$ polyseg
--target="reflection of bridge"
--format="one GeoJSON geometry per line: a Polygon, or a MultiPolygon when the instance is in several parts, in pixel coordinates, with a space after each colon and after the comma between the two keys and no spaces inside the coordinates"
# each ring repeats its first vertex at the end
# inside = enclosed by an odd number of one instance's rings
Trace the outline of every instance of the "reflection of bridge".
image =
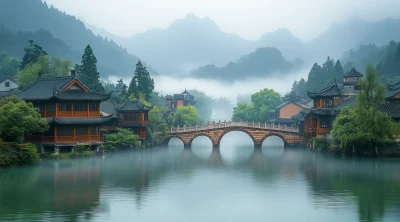
{"type": "Polygon", "coordinates": [[[221,140],[225,134],[234,131],[240,131],[244,132],[250,136],[254,143],[255,147],[260,148],[264,140],[270,136],[277,136],[281,138],[286,146],[289,145],[298,145],[303,144],[304,140],[303,136],[299,135],[299,129],[296,127],[290,127],[283,125],[278,125],[262,123],[235,122],[221,122],[215,123],[204,124],[197,126],[185,127],[181,127],[171,128],[168,132],[167,138],[166,142],[168,143],[171,138],[177,138],[183,141],[185,147],[190,147],[194,139],[199,136],[206,136],[212,141],[213,147],[219,147],[221,140]]]}

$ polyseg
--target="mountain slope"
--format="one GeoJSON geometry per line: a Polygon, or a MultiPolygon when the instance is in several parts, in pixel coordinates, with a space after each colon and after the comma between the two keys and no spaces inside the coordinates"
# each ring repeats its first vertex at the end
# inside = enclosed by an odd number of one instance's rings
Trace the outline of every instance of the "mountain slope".
{"type": "Polygon", "coordinates": [[[308,48],[307,44],[300,39],[294,36],[289,30],[285,29],[279,29],[273,32],[266,33],[259,38],[255,43],[256,48],[265,47],[275,47],[281,51],[284,57],[290,59],[294,59],[304,57],[307,53],[308,48]]]}
{"type": "MultiPolygon", "coordinates": [[[[41,29],[48,30],[54,37],[62,40],[70,47],[74,50],[81,52],[83,55],[83,51],[87,44],[90,44],[93,49],[98,61],[102,66],[99,70],[102,76],[105,76],[114,74],[122,76],[129,76],[133,73],[135,65],[139,58],[130,54],[123,48],[112,41],[108,41],[99,36],[95,36],[90,30],[86,29],[85,25],[74,17],[67,14],[47,5],[40,0],[2,0],[0,3],[0,23],[13,31],[35,31],[41,29]]],[[[151,68],[150,71],[154,72],[151,68]]]]}
{"type": "Polygon", "coordinates": [[[235,62],[230,62],[226,65],[220,68],[219,68],[213,64],[201,67],[197,69],[192,71],[191,74],[193,77],[214,79],[226,81],[232,81],[255,77],[260,78],[270,77],[277,74],[284,74],[294,70],[302,65],[302,61],[291,62],[287,61],[279,50],[275,48],[258,48],[257,50],[247,55],[243,56],[235,62]]]}
{"type": "Polygon", "coordinates": [[[234,34],[223,33],[216,24],[208,18],[201,19],[193,14],[189,14],[184,18],[176,20],[169,26],[165,29],[154,29],[141,34],[137,34],[127,39],[127,43],[126,48],[137,53],[150,63],[158,70],[165,73],[176,73],[188,71],[201,65],[212,63],[221,65],[242,55],[251,51],[251,41],[245,40],[234,34]]]}

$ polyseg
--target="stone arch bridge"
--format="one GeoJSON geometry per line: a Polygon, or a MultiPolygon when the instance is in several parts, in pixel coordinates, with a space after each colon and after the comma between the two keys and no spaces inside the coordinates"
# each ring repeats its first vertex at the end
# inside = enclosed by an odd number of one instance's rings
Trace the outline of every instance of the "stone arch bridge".
{"type": "Polygon", "coordinates": [[[183,141],[185,147],[191,147],[192,142],[196,137],[203,136],[208,137],[212,141],[213,147],[219,147],[221,141],[224,135],[233,131],[240,131],[244,132],[250,136],[256,148],[260,148],[264,140],[270,136],[278,136],[283,140],[285,147],[288,146],[299,145],[304,144],[304,137],[299,134],[299,127],[290,127],[283,125],[273,125],[275,124],[240,122],[219,122],[217,123],[211,123],[188,127],[179,127],[169,129],[166,138],[166,142],[168,145],[169,140],[173,138],[177,138],[183,141]]]}

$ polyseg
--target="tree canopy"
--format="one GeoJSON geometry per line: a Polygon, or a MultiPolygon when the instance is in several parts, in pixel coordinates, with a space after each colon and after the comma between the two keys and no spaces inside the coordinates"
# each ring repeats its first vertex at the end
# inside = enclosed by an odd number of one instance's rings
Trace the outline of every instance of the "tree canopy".
{"type": "Polygon", "coordinates": [[[30,63],[26,65],[24,69],[19,71],[16,76],[16,79],[18,83],[22,88],[26,88],[36,81],[39,76],[39,72],[42,77],[59,77],[68,75],[72,67],[71,61],[67,60],[62,60],[61,58],[53,57],[49,58],[48,56],[40,56],[35,63],[30,63]]]}
{"type": "Polygon", "coordinates": [[[20,66],[20,61],[18,58],[10,57],[7,52],[0,52],[0,79],[5,79],[3,78],[9,77],[13,78],[16,74],[18,69],[20,66]]]}
{"type": "Polygon", "coordinates": [[[377,146],[381,145],[385,142],[394,140],[396,135],[400,132],[398,124],[391,120],[387,114],[379,111],[378,106],[383,102],[384,96],[384,87],[378,80],[375,68],[370,65],[368,65],[365,72],[365,77],[360,82],[361,92],[357,98],[357,105],[353,108],[343,109],[335,120],[333,126],[332,135],[334,140],[344,152],[348,152],[352,149],[355,148],[358,153],[367,151],[369,149],[377,155],[377,146]]]}
{"type": "Polygon", "coordinates": [[[43,132],[48,129],[48,125],[46,119],[41,117],[40,113],[37,111],[31,103],[28,103],[13,96],[2,100],[0,108],[0,128],[1,136],[4,141],[15,142],[19,142],[21,138],[25,135],[30,133],[43,132]]]}
{"type": "Polygon", "coordinates": [[[185,125],[186,126],[195,125],[198,123],[199,119],[199,115],[198,115],[195,107],[193,106],[185,106],[181,107],[178,107],[175,111],[172,117],[171,115],[169,118],[170,125],[175,126],[181,126],[181,127],[185,125]]]}
{"type": "Polygon", "coordinates": [[[251,104],[243,102],[239,102],[236,107],[234,107],[233,115],[232,120],[235,121],[245,121],[266,122],[268,119],[268,114],[267,116],[268,111],[274,108],[282,102],[281,96],[272,89],[264,89],[251,95],[251,104]]]}
{"type": "Polygon", "coordinates": [[[33,40],[29,40],[29,47],[24,48],[24,51],[25,53],[22,60],[21,64],[20,69],[24,69],[26,65],[30,64],[31,63],[35,63],[39,57],[48,55],[42,48],[42,47],[34,43],[33,40]]]}
{"type": "Polygon", "coordinates": [[[81,65],[76,65],[76,68],[78,72],[78,77],[82,82],[84,84],[91,90],[97,92],[105,92],[104,88],[101,83],[100,80],[100,75],[98,71],[97,70],[97,60],[90,45],[87,45],[83,53],[81,65]]]}

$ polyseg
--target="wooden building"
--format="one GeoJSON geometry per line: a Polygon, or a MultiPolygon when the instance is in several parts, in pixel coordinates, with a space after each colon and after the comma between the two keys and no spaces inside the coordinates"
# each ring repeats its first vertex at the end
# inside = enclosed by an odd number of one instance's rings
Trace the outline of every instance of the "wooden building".
{"type": "Polygon", "coordinates": [[[63,77],[58,77],[40,78],[28,88],[16,94],[19,98],[31,103],[39,109],[41,116],[45,118],[50,125],[50,129],[43,133],[37,133],[26,137],[25,141],[39,144],[41,148],[41,152],[59,152],[70,151],[75,146],[80,144],[98,147],[101,143],[100,132],[100,126],[112,117],[101,117],[100,112],[100,103],[105,100],[109,99],[110,95],[91,91],[76,78],[73,71],[71,76],[63,77]]]}
{"type": "Polygon", "coordinates": [[[179,94],[174,94],[173,96],[169,95],[168,94],[165,98],[166,100],[166,104],[170,110],[174,110],[179,107],[191,105],[195,105],[196,103],[196,102],[193,95],[186,91],[186,88],[185,91],[183,93],[179,94]]]}
{"type": "Polygon", "coordinates": [[[283,99],[284,101],[273,109],[268,112],[268,122],[277,125],[282,125],[291,126],[296,125],[297,122],[293,120],[292,119],[291,117],[299,113],[304,109],[311,108],[301,103],[301,99],[298,95],[293,92],[284,97],[283,99]]]}
{"type": "Polygon", "coordinates": [[[142,140],[146,139],[146,128],[149,123],[149,117],[148,119],[149,111],[153,108],[143,104],[142,102],[138,101],[129,101],[121,105],[115,105],[110,102],[103,102],[101,105],[101,110],[105,116],[113,116],[110,120],[103,125],[103,128],[109,131],[115,131],[118,127],[130,129],[133,133],[139,135],[142,140]]]}

